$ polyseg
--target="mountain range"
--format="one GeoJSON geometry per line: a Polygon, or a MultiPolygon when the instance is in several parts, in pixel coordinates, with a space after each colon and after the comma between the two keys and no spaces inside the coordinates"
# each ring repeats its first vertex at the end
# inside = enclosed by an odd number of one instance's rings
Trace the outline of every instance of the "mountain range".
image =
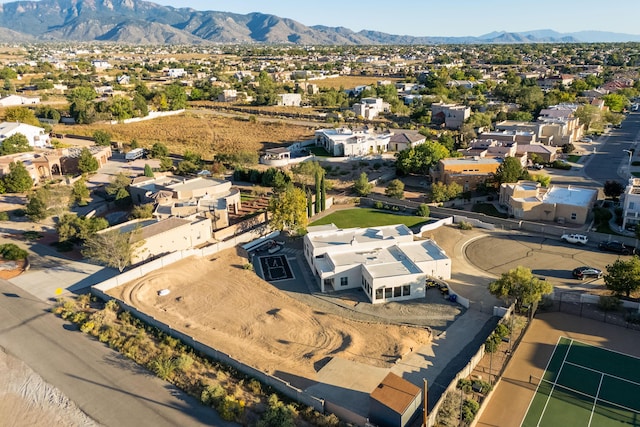
{"type": "Polygon", "coordinates": [[[426,44],[472,44],[614,42],[640,42],[640,35],[587,31],[573,33],[559,33],[552,30],[540,30],[524,32],[494,32],[477,37],[451,37],[394,35],[376,31],[364,30],[356,32],[344,27],[306,26],[294,20],[261,13],[239,14],[215,11],[200,11],[189,8],[176,8],[139,0],[43,0],[39,1],[22,1],[0,4],[0,42],[59,41],[99,41],[136,44],[195,44],[216,43],[220,44],[253,43],[315,45],[369,45],[390,44],[399,45],[426,44]]]}

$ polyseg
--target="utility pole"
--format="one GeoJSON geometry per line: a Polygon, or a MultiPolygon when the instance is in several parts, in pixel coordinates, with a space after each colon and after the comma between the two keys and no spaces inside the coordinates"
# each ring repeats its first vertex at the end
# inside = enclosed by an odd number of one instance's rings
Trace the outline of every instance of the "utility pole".
{"type": "Polygon", "coordinates": [[[424,381],[423,388],[423,427],[427,427],[428,411],[428,405],[427,407],[428,401],[427,397],[428,389],[428,385],[427,380],[423,378],[423,383],[424,381]]]}

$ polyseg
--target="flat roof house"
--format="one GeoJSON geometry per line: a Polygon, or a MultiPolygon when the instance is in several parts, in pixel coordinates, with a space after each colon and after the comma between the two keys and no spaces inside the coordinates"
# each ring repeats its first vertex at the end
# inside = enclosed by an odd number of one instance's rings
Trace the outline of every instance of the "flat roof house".
{"type": "Polygon", "coordinates": [[[505,183],[500,186],[500,203],[508,208],[509,214],[518,219],[537,221],[553,221],[561,223],[584,224],[597,198],[598,191],[594,189],[571,186],[552,186],[544,189],[539,183],[530,181],[520,181],[516,183],[505,183]]]}
{"type": "Polygon", "coordinates": [[[436,167],[431,170],[431,175],[433,183],[440,182],[448,185],[453,182],[460,184],[465,191],[474,190],[480,184],[485,182],[490,176],[496,172],[498,168],[503,162],[502,158],[489,157],[487,158],[475,156],[477,157],[452,158],[441,159],[436,167]]]}
{"type": "Polygon", "coordinates": [[[327,226],[310,227],[304,238],[304,255],[323,292],[362,288],[372,304],[420,298],[425,297],[427,276],[446,280],[451,277],[451,260],[441,248],[432,240],[414,240],[414,236],[410,229],[403,224],[366,228],[357,228],[341,229],[332,224],[327,226]]]}
{"type": "Polygon", "coordinates": [[[389,145],[392,134],[388,131],[381,133],[374,133],[367,128],[353,129],[343,127],[341,128],[316,130],[315,135],[316,145],[322,147],[333,156],[339,157],[346,156],[350,157],[384,153],[389,150],[389,145]]]}
{"type": "Polygon", "coordinates": [[[640,223],[640,179],[636,178],[631,178],[629,180],[622,197],[623,211],[623,221],[622,226],[624,230],[629,225],[635,225],[640,223]]]}
{"type": "Polygon", "coordinates": [[[0,143],[5,139],[18,133],[24,135],[27,139],[29,143],[29,146],[36,148],[43,148],[49,144],[50,138],[43,128],[18,122],[2,122],[0,125],[0,143]]]}

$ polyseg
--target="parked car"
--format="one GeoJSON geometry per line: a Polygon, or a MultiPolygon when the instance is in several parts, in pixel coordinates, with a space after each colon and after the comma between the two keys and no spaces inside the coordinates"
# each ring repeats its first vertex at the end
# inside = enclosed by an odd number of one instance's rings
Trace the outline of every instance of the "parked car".
{"type": "Polygon", "coordinates": [[[563,234],[560,239],[568,243],[585,245],[588,241],[588,237],[586,235],[578,234],[563,234]]]}
{"type": "Polygon", "coordinates": [[[575,268],[572,272],[573,277],[577,279],[582,280],[587,277],[591,277],[600,278],[602,277],[602,271],[593,267],[585,266],[580,266],[582,267],[575,268]]]}
{"type": "Polygon", "coordinates": [[[600,250],[617,253],[624,255],[636,254],[635,248],[628,246],[621,242],[617,241],[609,241],[607,242],[600,242],[598,246],[600,250]]]}
{"type": "Polygon", "coordinates": [[[594,141],[590,138],[587,137],[583,138],[582,137],[581,142],[590,143],[594,141]]]}

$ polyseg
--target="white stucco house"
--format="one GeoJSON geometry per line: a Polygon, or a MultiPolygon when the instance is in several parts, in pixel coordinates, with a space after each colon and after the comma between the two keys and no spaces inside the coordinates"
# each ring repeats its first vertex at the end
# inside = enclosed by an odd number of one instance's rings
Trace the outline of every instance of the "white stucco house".
{"type": "Polygon", "coordinates": [[[35,105],[40,103],[40,98],[36,97],[26,97],[18,95],[10,95],[0,99],[0,107],[6,107],[26,105],[35,105]]]}
{"type": "Polygon", "coordinates": [[[18,133],[23,134],[28,139],[30,147],[39,148],[43,148],[50,144],[50,138],[43,128],[18,122],[2,122],[0,125],[0,143],[6,139],[18,133]]]}
{"type": "Polygon", "coordinates": [[[432,240],[414,240],[414,236],[410,229],[403,224],[368,228],[341,229],[332,225],[309,227],[304,239],[304,255],[317,281],[322,292],[361,288],[373,304],[421,298],[425,296],[427,278],[451,279],[451,260],[441,248],[432,240]]]}
{"type": "Polygon", "coordinates": [[[380,133],[371,132],[368,128],[354,129],[343,127],[332,129],[323,129],[315,131],[315,136],[316,146],[321,146],[333,156],[345,156],[350,157],[384,153],[389,150],[389,145],[392,134],[387,131],[380,133]]]}

